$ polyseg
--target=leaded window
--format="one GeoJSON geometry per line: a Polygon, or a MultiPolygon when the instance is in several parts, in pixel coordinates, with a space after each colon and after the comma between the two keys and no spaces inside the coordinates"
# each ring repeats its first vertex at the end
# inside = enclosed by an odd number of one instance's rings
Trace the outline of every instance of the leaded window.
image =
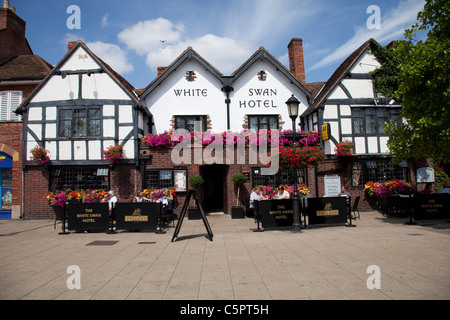
{"type": "Polygon", "coordinates": [[[74,138],[97,137],[101,136],[101,125],[102,113],[99,107],[79,107],[71,109],[60,108],[59,113],[59,138],[74,138]]]}
{"type": "MultiPolygon", "coordinates": [[[[283,185],[293,185],[294,183],[293,177],[294,173],[293,170],[288,169],[284,170],[279,170],[276,175],[261,175],[261,168],[252,168],[252,187],[260,186],[260,185],[273,187],[277,187],[282,184],[283,185]]],[[[297,168],[297,184],[299,185],[303,184],[307,184],[306,173],[305,168],[297,168]]]]}
{"type": "Polygon", "coordinates": [[[52,170],[51,174],[50,189],[51,191],[72,189],[70,190],[99,190],[97,189],[105,190],[109,190],[109,169],[105,168],[84,168],[56,168],[52,170]]]}
{"type": "Polygon", "coordinates": [[[175,130],[180,129],[184,129],[190,132],[193,131],[203,132],[207,131],[207,117],[205,116],[175,116],[175,130]]]}
{"type": "Polygon", "coordinates": [[[174,186],[174,177],[173,170],[169,169],[171,170],[151,170],[146,172],[146,188],[152,189],[151,188],[159,189],[170,188],[174,186]]]}
{"type": "Polygon", "coordinates": [[[359,186],[364,186],[364,184],[370,181],[373,182],[379,182],[383,183],[391,180],[398,179],[409,182],[411,180],[410,175],[410,169],[406,161],[398,165],[395,164],[389,160],[362,160],[360,161],[354,161],[352,164],[352,186],[356,187],[359,186]]]}
{"type": "Polygon", "coordinates": [[[279,119],[278,115],[248,115],[249,130],[256,132],[263,130],[277,130],[279,127],[279,119]]]}

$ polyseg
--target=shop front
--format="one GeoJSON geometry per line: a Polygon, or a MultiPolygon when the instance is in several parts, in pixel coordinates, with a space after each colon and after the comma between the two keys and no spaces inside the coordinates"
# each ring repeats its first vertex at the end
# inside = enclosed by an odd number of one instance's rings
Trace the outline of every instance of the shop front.
{"type": "Polygon", "coordinates": [[[1,176],[0,193],[1,198],[0,201],[0,220],[7,220],[11,219],[12,207],[12,163],[13,165],[12,157],[5,153],[0,152],[0,178],[1,176]]]}

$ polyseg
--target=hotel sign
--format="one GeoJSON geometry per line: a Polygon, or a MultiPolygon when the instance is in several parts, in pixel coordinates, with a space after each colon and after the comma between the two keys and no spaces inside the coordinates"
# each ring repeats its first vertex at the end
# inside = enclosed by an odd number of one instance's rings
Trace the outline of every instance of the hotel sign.
{"type": "Polygon", "coordinates": [[[307,209],[308,217],[308,222],[310,225],[317,224],[330,224],[347,223],[347,205],[346,198],[342,197],[327,197],[325,198],[308,198],[308,205],[307,209]]]}
{"type": "Polygon", "coordinates": [[[115,211],[116,227],[117,230],[156,230],[157,226],[158,219],[162,213],[162,203],[141,202],[143,203],[117,203],[115,211]]]}
{"type": "Polygon", "coordinates": [[[69,203],[68,210],[67,221],[68,219],[68,230],[105,230],[109,228],[109,208],[108,203],[93,203],[89,204],[79,203],[73,202],[75,203],[69,203]]]}

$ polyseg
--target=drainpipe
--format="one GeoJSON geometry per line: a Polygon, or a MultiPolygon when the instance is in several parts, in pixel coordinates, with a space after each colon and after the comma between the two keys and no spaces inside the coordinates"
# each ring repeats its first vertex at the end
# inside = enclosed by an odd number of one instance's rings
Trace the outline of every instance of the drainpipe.
{"type": "Polygon", "coordinates": [[[230,120],[230,102],[231,104],[230,96],[230,92],[234,92],[234,88],[228,85],[222,88],[222,92],[225,92],[227,97],[225,101],[225,102],[227,105],[227,128],[229,131],[231,127],[230,120]]]}

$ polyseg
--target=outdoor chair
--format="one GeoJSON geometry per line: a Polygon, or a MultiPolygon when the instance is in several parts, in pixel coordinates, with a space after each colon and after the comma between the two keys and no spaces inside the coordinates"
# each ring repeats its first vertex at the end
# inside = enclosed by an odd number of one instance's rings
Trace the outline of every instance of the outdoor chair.
{"type": "Polygon", "coordinates": [[[360,219],[360,214],[358,209],[359,199],[360,201],[360,196],[357,196],[354,203],[352,208],[351,209],[351,215],[352,213],[354,217],[356,220],[356,212],[358,216],[358,219],[360,219]]]}

